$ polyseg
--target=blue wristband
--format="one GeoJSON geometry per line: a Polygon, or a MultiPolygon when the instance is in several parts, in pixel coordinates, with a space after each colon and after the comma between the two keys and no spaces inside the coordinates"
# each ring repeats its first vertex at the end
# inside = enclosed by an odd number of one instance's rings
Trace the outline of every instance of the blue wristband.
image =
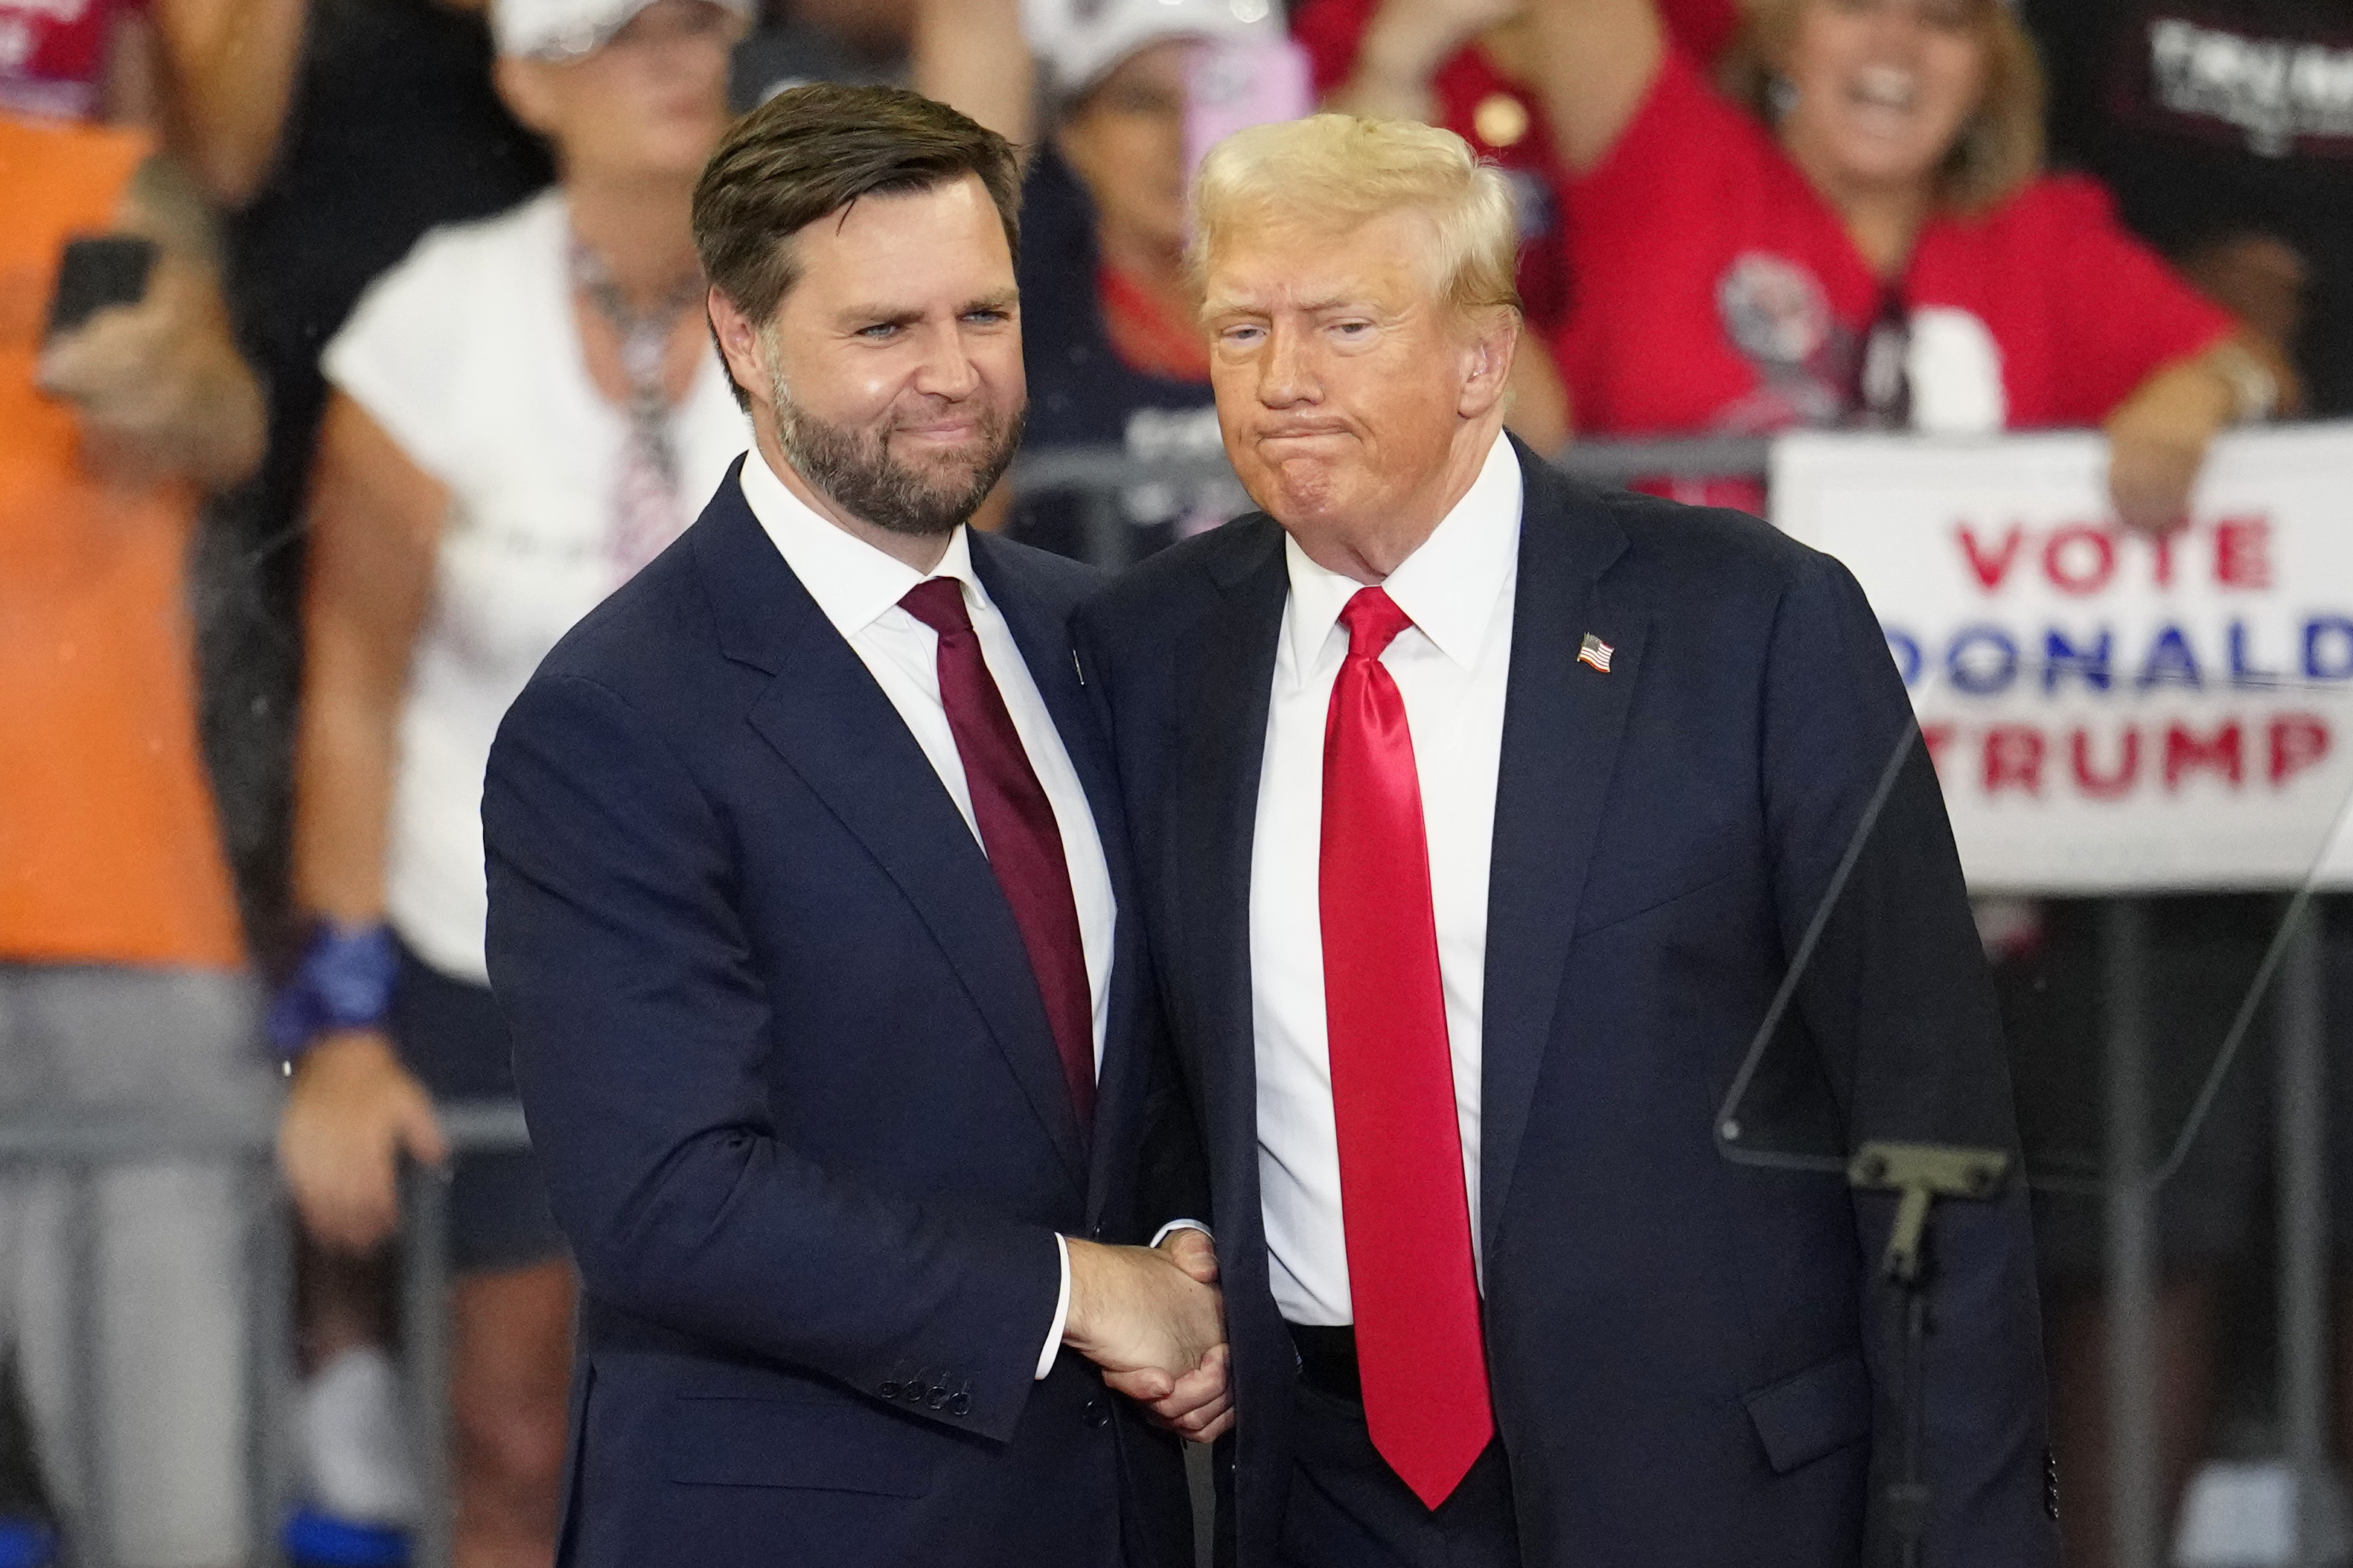
{"type": "Polygon", "coordinates": [[[290,1061],[304,1052],[321,1035],[340,1030],[381,1028],[388,1020],[398,961],[391,931],[384,923],[354,929],[322,921],[313,932],[292,974],[273,1000],[266,1022],[267,1036],[282,1058],[290,1061]]]}

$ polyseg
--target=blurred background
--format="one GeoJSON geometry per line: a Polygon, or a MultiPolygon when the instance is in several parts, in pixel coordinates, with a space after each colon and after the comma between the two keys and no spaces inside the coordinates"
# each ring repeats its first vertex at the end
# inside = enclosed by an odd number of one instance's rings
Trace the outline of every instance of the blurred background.
{"type": "Polygon", "coordinates": [[[2353,14],[2338,0],[0,0],[0,1568],[367,1563],[543,1568],[553,1561],[575,1288],[525,1139],[482,966],[479,781],[498,715],[563,631],[690,522],[750,437],[708,342],[689,211],[696,174],[733,116],[807,80],[906,84],[952,102],[1025,149],[1020,306],[1031,401],[1023,457],[977,522],[1114,570],[1250,508],[1224,459],[1185,250],[1189,171],[1230,130],[1329,108],[1444,123],[1505,174],[1520,214],[1525,331],[1513,381],[1513,431],[1572,474],[1753,512],[1846,558],[1880,609],[1946,784],[2007,1019],[2039,1208],[2063,1525],[2075,1568],[2353,1562],[2343,1477],[2353,1434],[2353,914],[2343,815],[2353,773],[2353,14]]]}

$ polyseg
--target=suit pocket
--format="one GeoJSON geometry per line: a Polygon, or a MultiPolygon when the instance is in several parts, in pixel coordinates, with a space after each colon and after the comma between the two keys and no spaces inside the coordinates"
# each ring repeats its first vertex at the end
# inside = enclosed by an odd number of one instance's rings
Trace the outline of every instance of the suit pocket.
{"type": "Polygon", "coordinates": [[[665,1447],[668,1478],[681,1484],[822,1489],[909,1498],[928,1493],[947,1457],[947,1439],[881,1409],[865,1409],[848,1396],[786,1399],[712,1395],[676,1395],[669,1403],[665,1447]]]}
{"type": "Polygon", "coordinates": [[[1873,1423],[1873,1388],[1861,1350],[1851,1349],[1743,1397],[1773,1471],[1784,1475],[1870,1435],[1873,1423]]]}

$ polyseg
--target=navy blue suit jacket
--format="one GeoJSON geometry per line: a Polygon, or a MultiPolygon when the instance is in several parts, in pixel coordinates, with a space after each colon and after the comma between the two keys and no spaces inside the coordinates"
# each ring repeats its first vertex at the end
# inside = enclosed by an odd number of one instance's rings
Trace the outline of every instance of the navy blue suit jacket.
{"type": "Polygon", "coordinates": [[[1095,575],[1072,563],[976,534],[972,555],[1052,711],[1098,817],[1119,903],[1117,973],[1093,1138],[1082,1137],[1018,927],[976,840],[896,710],[761,531],[732,474],[695,526],[563,639],[505,718],[488,768],[483,816],[490,879],[489,969],[512,1032],[521,1098],[585,1287],[560,1560],[567,1568],[795,1563],[1100,1567],[1188,1558],[1179,1458],[1071,1352],[1032,1382],[1059,1290],[1056,1233],[1140,1240],[1136,1167],[1147,1095],[1140,922],[1109,758],[1077,679],[1067,620],[1095,575]]]}
{"type": "MultiPolygon", "coordinates": [[[[1854,1196],[1840,1177],[1732,1165],[1713,1146],[1712,1119],[1910,714],[1870,606],[1844,569],[1747,518],[1577,485],[1522,449],[1525,500],[1493,841],[1483,1012],[1482,1226],[1491,1387],[1530,1567],[1843,1568],[1863,1559],[1872,1458],[1892,1447],[1875,1269],[1893,1205],[1854,1196]],[[1608,674],[1577,661],[1588,632],[1614,647],[1608,674]]],[[[1077,631],[1090,689],[1109,712],[1178,1069],[1203,1138],[1238,1380],[1236,1509],[1241,1563],[1270,1563],[1287,1498],[1293,1347],[1271,1298],[1259,1197],[1248,913],[1253,830],[1273,660],[1288,588],[1281,529],[1257,515],[1157,555],[1082,610],[1077,631]]],[[[1915,747],[1799,994],[1796,1024],[1760,1087],[1776,1127],[2011,1147],[2016,1134],[1997,1017],[1934,774],[1915,747]]],[[[2046,1568],[2058,1555],[2045,1500],[2046,1429],[2039,1319],[2023,1194],[1996,1205],[1954,1205],[1941,1221],[1930,1461],[1937,1500],[1930,1562],[1941,1568],[2046,1568]]]]}

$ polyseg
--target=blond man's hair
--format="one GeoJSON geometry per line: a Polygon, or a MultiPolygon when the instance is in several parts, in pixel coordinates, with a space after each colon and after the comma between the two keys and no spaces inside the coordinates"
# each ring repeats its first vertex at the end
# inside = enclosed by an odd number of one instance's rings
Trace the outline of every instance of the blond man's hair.
{"type": "Polygon", "coordinates": [[[1269,230],[1335,238],[1388,214],[1409,210],[1426,216],[1434,236],[1432,261],[1437,291],[1469,320],[1522,308],[1514,279],[1518,228],[1509,188],[1496,170],[1479,162],[1462,138],[1449,131],[1416,122],[1324,113],[1240,131],[1218,143],[1204,160],[1193,185],[1194,231],[1187,259],[1198,285],[1205,277],[1209,257],[1233,235],[1269,230]]]}
{"type": "MultiPolygon", "coordinates": [[[[2000,0],[1978,0],[1975,17],[1985,66],[1983,99],[1952,147],[1939,174],[1938,200],[1947,208],[1967,215],[1982,214],[2015,195],[2042,173],[2044,160],[2044,77],[2036,47],[2009,5],[2000,0]]],[[[1769,125],[1778,117],[1772,99],[1807,0],[1742,0],[1743,23],[1717,64],[1718,86],[1769,125]]]]}

